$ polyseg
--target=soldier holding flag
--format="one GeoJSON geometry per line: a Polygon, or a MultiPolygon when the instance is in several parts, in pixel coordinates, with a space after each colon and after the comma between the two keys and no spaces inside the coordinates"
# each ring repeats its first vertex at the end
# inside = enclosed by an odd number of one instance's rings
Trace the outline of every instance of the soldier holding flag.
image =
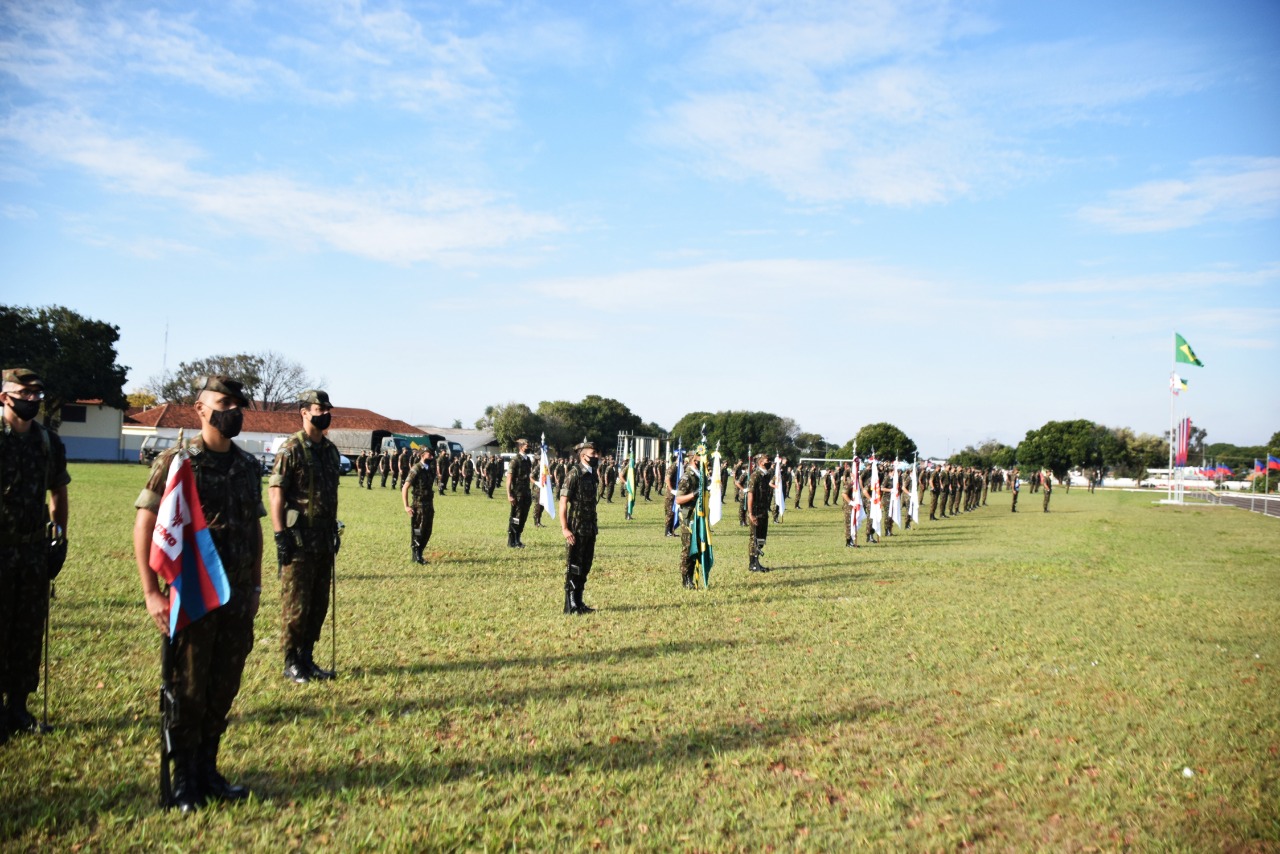
{"type": "MultiPolygon", "coordinates": [[[[262,517],[266,515],[261,496],[259,462],[230,441],[241,431],[242,408],[248,405],[241,383],[224,376],[206,377],[194,407],[201,424],[200,435],[189,444],[189,465],[200,509],[231,595],[227,602],[184,626],[179,614],[171,612],[171,597],[161,591],[153,554],[153,537],[174,521],[164,518],[158,530],[157,518],[166,494],[172,464],[180,449],[171,449],[158,456],[138,500],[133,543],[146,609],[161,633],[171,636],[173,694],[180,711],[169,723],[167,737],[174,766],[171,805],[189,813],[211,800],[239,800],[250,794],[245,787],[229,784],[217,769],[217,759],[230,708],[239,690],[244,664],[253,645],[253,627],[261,593],[262,517]]],[[[188,592],[192,607],[201,605],[197,591],[188,592]]]]}

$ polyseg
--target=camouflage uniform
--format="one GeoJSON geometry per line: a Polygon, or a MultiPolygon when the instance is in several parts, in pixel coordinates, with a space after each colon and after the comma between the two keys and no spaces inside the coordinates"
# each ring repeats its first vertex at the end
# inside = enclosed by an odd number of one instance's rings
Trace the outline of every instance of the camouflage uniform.
{"type": "Polygon", "coordinates": [[[1043,512],[1049,512],[1049,507],[1052,490],[1052,475],[1047,471],[1042,471],[1040,476],[1041,480],[1041,486],[1043,493],[1043,512]]]}
{"type": "Polygon", "coordinates": [[[470,453],[463,456],[462,472],[464,487],[464,494],[468,496],[476,473],[476,468],[470,453]]]}
{"type": "Polygon", "coordinates": [[[511,459],[509,470],[509,494],[514,500],[511,506],[508,533],[508,546],[513,548],[522,547],[521,536],[526,523],[531,503],[531,481],[532,463],[525,454],[520,453],[511,459]]]}
{"type": "MultiPolygon", "coordinates": [[[[766,543],[770,510],[770,504],[774,491],[770,481],[772,475],[770,471],[757,466],[752,469],[747,486],[747,497],[750,503],[750,512],[747,518],[750,528],[749,555],[749,571],[768,571],[759,561],[766,543]],[[750,515],[755,516],[755,522],[751,521],[750,515]]],[[[744,506],[749,502],[744,499],[744,506]]]]}
{"type": "Polygon", "coordinates": [[[414,561],[420,564],[426,564],[422,554],[431,537],[434,517],[434,484],[436,472],[433,460],[419,461],[411,467],[404,481],[404,488],[409,490],[411,497],[411,550],[414,561]]]}
{"type": "Polygon", "coordinates": [[[0,689],[6,702],[8,722],[0,720],[0,736],[10,729],[30,728],[33,720],[17,720],[18,716],[29,718],[25,710],[26,698],[38,688],[44,627],[48,612],[50,537],[47,527],[50,517],[47,493],[65,489],[70,480],[66,467],[65,448],[58,436],[33,419],[26,433],[18,433],[4,420],[0,440],[0,485],[4,492],[0,508],[0,689]]]}
{"type": "MultiPolygon", "coordinates": [[[[190,462],[206,523],[227,576],[231,591],[230,601],[179,631],[173,639],[173,678],[178,713],[170,728],[173,755],[212,751],[226,729],[228,713],[240,687],[245,662],[254,644],[254,612],[252,602],[256,573],[260,565],[262,544],[260,519],[267,515],[262,499],[260,469],[257,460],[233,444],[227,453],[217,453],[206,449],[200,436],[189,444],[190,462]]],[[[160,506],[175,448],[158,455],[134,507],[155,513],[160,506]]]]}
{"type": "MultiPolygon", "coordinates": [[[[297,521],[287,529],[294,539],[295,551],[292,563],[281,567],[282,645],[287,658],[293,653],[302,653],[309,662],[311,650],[319,639],[329,604],[329,588],[334,568],[339,476],[339,454],[335,445],[326,438],[313,444],[302,431],[288,438],[278,451],[273,472],[268,481],[268,487],[281,489],[287,515],[297,521]]],[[[388,454],[383,465],[391,465],[388,454]]],[[[383,468],[384,479],[390,468],[383,468]]]]}
{"type": "MultiPolygon", "coordinates": [[[[844,512],[844,520],[845,542],[846,547],[858,547],[856,542],[857,532],[853,526],[853,522],[856,481],[850,476],[843,484],[842,494],[845,501],[844,512]]],[[[839,503],[839,496],[836,502],[839,503]]]]}
{"type": "Polygon", "coordinates": [[[574,464],[567,473],[558,496],[567,500],[565,517],[562,523],[573,534],[575,542],[571,545],[566,543],[565,613],[590,612],[581,602],[586,581],[593,564],[595,545],[598,532],[597,512],[598,492],[598,477],[594,471],[585,468],[580,464],[574,464]]]}
{"type": "Polygon", "coordinates": [[[677,512],[674,505],[675,493],[678,486],[677,480],[678,469],[675,463],[671,463],[666,466],[664,477],[666,484],[664,503],[665,524],[664,536],[676,537],[676,520],[677,512]]]}
{"type": "MultiPolygon", "coordinates": [[[[679,564],[682,583],[685,588],[693,589],[696,585],[694,581],[694,571],[697,563],[696,557],[690,554],[692,542],[692,525],[697,504],[696,499],[684,505],[680,527],[681,549],[679,564]]],[[[699,486],[698,468],[688,464],[682,478],[672,491],[682,495],[697,493],[699,486]]]]}

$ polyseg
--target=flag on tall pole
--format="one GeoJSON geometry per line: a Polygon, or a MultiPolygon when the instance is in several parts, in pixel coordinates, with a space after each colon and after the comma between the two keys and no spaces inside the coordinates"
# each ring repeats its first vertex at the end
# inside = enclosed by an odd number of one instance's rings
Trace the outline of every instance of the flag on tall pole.
{"type": "Polygon", "coordinates": [[[695,575],[701,582],[703,590],[709,588],[709,575],[714,563],[714,554],[712,546],[709,516],[712,499],[706,461],[705,435],[697,449],[698,455],[698,495],[690,528],[691,532],[689,555],[695,556],[695,575]]]}
{"type": "Polygon", "coordinates": [[[856,542],[858,530],[867,513],[862,500],[860,474],[860,464],[855,452],[853,459],[851,472],[852,482],[851,494],[852,498],[850,505],[851,509],[850,526],[851,538],[856,542]]]}
{"type": "Polygon", "coordinates": [[[882,500],[878,464],[873,452],[870,462],[871,466],[871,483],[870,487],[871,497],[871,505],[869,509],[871,525],[877,537],[883,536],[882,500]]]}
{"type": "Polygon", "coordinates": [[[169,586],[170,608],[169,637],[230,600],[231,592],[228,579],[206,523],[188,453],[184,446],[173,456],[153,532],[148,564],[169,586]]]}
{"type": "Polygon", "coordinates": [[[898,465],[898,461],[895,460],[892,477],[891,486],[891,494],[889,512],[889,516],[895,527],[901,528],[902,522],[902,503],[900,491],[900,478],[898,465]]]}
{"type": "Polygon", "coordinates": [[[784,494],[781,465],[781,457],[778,453],[775,457],[774,478],[774,496],[776,507],[776,513],[780,519],[785,513],[786,503],[784,494]]]}
{"type": "Polygon", "coordinates": [[[1267,470],[1280,470],[1280,458],[1275,457],[1274,455],[1268,454],[1267,463],[1267,470]]]}
{"type": "Polygon", "coordinates": [[[1171,373],[1170,384],[1170,388],[1173,395],[1177,396],[1180,392],[1188,390],[1188,386],[1187,381],[1180,376],[1177,372],[1171,373]]]}
{"type": "Polygon", "coordinates": [[[908,508],[908,516],[909,520],[917,524],[919,523],[920,501],[918,475],[918,459],[913,461],[911,471],[910,489],[911,493],[908,508]]]}
{"type": "Polygon", "coordinates": [[[539,476],[539,502],[545,509],[552,519],[556,519],[556,503],[551,478],[547,447],[544,433],[541,437],[541,446],[539,476]]]}
{"type": "Polygon", "coordinates": [[[722,460],[719,448],[719,441],[713,454],[713,464],[710,476],[711,480],[710,489],[710,507],[708,517],[710,526],[715,526],[721,520],[724,500],[722,489],[722,460]]]}
{"type": "Polygon", "coordinates": [[[632,519],[636,498],[635,446],[634,441],[628,444],[627,461],[623,479],[623,486],[626,497],[626,519],[632,519]]]}
{"type": "Polygon", "coordinates": [[[1175,363],[1183,363],[1203,367],[1204,363],[1198,358],[1184,337],[1175,332],[1175,363]]]}

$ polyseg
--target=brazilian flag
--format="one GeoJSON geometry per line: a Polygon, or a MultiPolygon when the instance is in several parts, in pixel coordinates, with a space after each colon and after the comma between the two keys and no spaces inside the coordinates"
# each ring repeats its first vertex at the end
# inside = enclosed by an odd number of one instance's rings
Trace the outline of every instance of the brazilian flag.
{"type": "Polygon", "coordinates": [[[626,514],[628,518],[632,518],[636,499],[636,478],[634,454],[629,450],[623,484],[627,499],[626,510],[626,514]]]}
{"type": "Polygon", "coordinates": [[[709,576],[714,563],[714,557],[708,516],[710,504],[709,490],[710,486],[706,463],[706,447],[700,447],[698,465],[698,495],[695,505],[695,510],[691,524],[691,535],[689,555],[695,556],[695,577],[700,580],[702,589],[709,588],[709,576]]]}
{"type": "Polygon", "coordinates": [[[1196,355],[1184,337],[1175,332],[1175,363],[1183,363],[1203,367],[1204,364],[1196,355]]]}

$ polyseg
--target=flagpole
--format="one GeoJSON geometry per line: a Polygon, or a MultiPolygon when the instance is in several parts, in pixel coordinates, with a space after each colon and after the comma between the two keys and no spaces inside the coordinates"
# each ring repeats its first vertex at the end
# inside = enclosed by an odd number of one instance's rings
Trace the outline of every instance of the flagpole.
{"type": "Polygon", "coordinates": [[[1173,380],[1173,375],[1176,371],[1177,339],[1177,333],[1175,332],[1174,348],[1175,358],[1171,371],[1169,396],[1170,410],[1169,453],[1169,464],[1167,472],[1167,501],[1173,502],[1173,479],[1174,457],[1175,452],[1174,445],[1176,438],[1174,429],[1175,411],[1174,397],[1172,384],[1173,380]]]}

